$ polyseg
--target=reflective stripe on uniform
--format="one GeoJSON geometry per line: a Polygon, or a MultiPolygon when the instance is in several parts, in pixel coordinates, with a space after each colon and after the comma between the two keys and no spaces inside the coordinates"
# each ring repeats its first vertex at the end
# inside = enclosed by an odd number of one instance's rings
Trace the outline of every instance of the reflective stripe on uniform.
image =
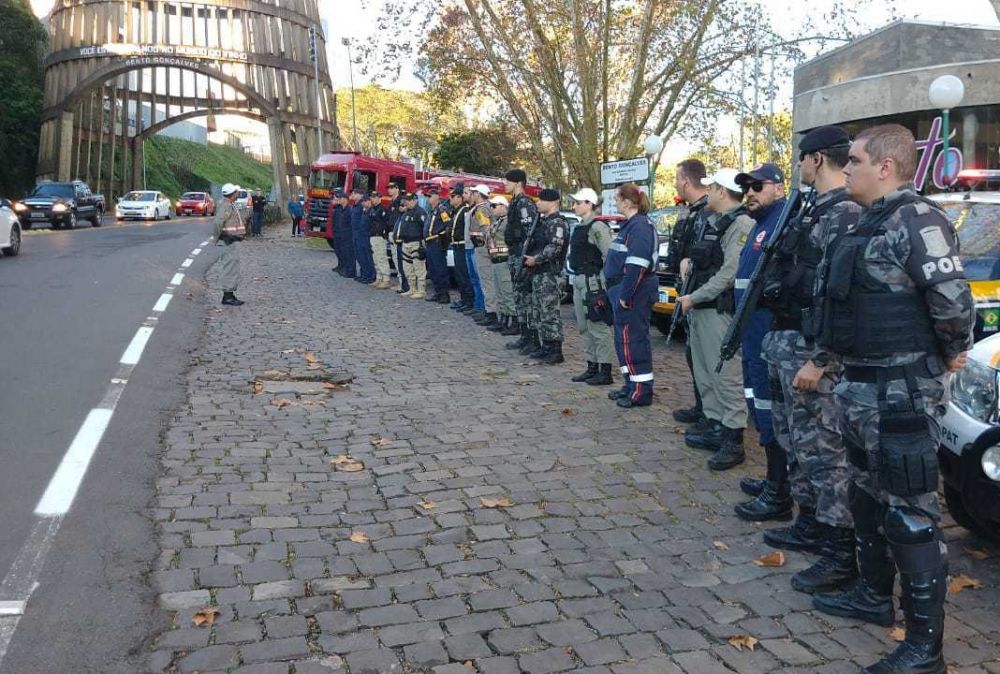
{"type": "Polygon", "coordinates": [[[754,398],[754,403],[755,409],[760,410],[765,410],[770,411],[772,408],[772,402],[770,399],[754,398]]]}
{"type": "Polygon", "coordinates": [[[618,242],[614,242],[610,245],[610,249],[619,252],[628,252],[627,246],[623,243],[618,242]]]}
{"type": "Polygon", "coordinates": [[[625,264],[631,264],[640,266],[647,267],[651,266],[651,262],[647,259],[642,258],[635,256],[630,256],[625,259],[625,264]]]}
{"type": "Polygon", "coordinates": [[[638,374],[630,375],[630,379],[634,382],[648,382],[653,381],[654,376],[653,373],[648,373],[646,374],[638,374]]]}
{"type": "Polygon", "coordinates": [[[736,278],[734,284],[734,289],[746,290],[749,286],[750,279],[746,279],[736,278]]]}
{"type": "Polygon", "coordinates": [[[754,392],[753,388],[745,388],[744,390],[744,394],[746,399],[753,399],[754,397],[754,392]]]}
{"type": "Polygon", "coordinates": [[[629,370],[627,366],[622,366],[620,369],[621,373],[627,375],[629,372],[629,370]]]}

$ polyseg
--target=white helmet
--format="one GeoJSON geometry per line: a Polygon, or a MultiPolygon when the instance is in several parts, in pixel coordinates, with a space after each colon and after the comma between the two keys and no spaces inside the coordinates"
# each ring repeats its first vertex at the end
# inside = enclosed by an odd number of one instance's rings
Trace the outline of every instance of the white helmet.
{"type": "Polygon", "coordinates": [[[238,186],[231,183],[227,183],[222,186],[221,191],[222,196],[229,196],[236,192],[239,189],[238,186]]]}

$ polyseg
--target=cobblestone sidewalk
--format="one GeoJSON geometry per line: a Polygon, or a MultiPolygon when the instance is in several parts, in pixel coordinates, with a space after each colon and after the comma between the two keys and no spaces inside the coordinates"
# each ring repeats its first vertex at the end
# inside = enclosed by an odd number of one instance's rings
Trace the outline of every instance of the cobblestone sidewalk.
{"type": "MultiPolygon", "coordinates": [[[[690,392],[682,351],[656,340],[657,397],[652,407],[622,412],[605,398],[606,389],[569,383],[581,364],[572,327],[567,332],[568,364],[554,368],[526,364],[501,347],[507,339],[484,331],[446,308],[372,289],[331,274],[332,254],[271,233],[266,240],[244,243],[242,308],[222,310],[210,292],[204,340],[193,352],[188,399],[166,432],[156,515],[162,550],[154,575],[163,608],[173,612],[173,629],[159,636],[149,662],[153,672],[238,672],[242,674],[308,674],[413,672],[505,674],[573,671],[618,674],[852,672],[894,647],[888,630],[813,612],[808,596],[790,590],[789,576],[812,561],[792,552],[783,567],[759,567],[753,560],[772,551],[761,543],[761,529],[732,515],[740,475],[762,473],[759,460],[719,476],[706,470],[706,453],[686,448],[669,414],[690,392]],[[739,634],[760,640],[752,651],[728,643],[739,634]]],[[[957,672],[1000,674],[1000,553],[979,561],[966,550],[985,546],[954,525],[948,529],[952,572],[983,581],[983,587],[949,596],[946,656],[957,672]]]]}

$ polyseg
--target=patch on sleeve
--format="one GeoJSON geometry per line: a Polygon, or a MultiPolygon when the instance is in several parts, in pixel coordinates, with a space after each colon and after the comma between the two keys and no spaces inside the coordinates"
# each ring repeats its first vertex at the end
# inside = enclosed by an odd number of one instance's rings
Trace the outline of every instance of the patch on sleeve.
{"type": "Polygon", "coordinates": [[[441,219],[443,222],[447,222],[451,219],[449,214],[447,212],[443,212],[442,214],[441,212],[441,219]]]}
{"type": "Polygon", "coordinates": [[[928,204],[921,202],[917,202],[914,206],[915,212],[919,215],[924,215],[930,212],[930,208],[928,204]]]}
{"type": "Polygon", "coordinates": [[[745,245],[748,239],[748,233],[743,233],[740,237],[738,243],[738,245],[742,246],[745,245]]]}
{"type": "Polygon", "coordinates": [[[522,207],[520,210],[521,216],[522,221],[525,221],[529,219],[528,209],[526,207],[522,207]]]}
{"type": "Polygon", "coordinates": [[[918,231],[925,246],[927,257],[944,257],[950,253],[950,247],[940,226],[935,225],[922,228],[918,231]]]}

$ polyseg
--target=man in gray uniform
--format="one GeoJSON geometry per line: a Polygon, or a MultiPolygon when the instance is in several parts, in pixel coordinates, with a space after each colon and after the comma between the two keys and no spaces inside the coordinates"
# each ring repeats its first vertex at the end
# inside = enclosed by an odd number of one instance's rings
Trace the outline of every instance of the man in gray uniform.
{"type": "Polygon", "coordinates": [[[234,184],[226,183],[221,190],[223,198],[215,215],[214,228],[214,236],[218,245],[225,246],[219,261],[219,281],[223,291],[222,305],[239,306],[244,303],[235,296],[240,276],[239,270],[240,252],[239,244],[247,234],[247,228],[238,209],[235,205],[238,189],[234,184]]]}
{"type": "Polygon", "coordinates": [[[814,597],[814,606],[823,612],[888,626],[894,622],[893,585],[898,569],[906,638],[894,652],[862,671],[871,674],[944,674],[946,667],[942,654],[947,568],[946,548],[939,523],[937,450],[940,420],[945,412],[950,375],[963,367],[972,342],[973,302],[959,255],[956,232],[946,216],[935,204],[917,195],[912,183],[917,161],[914,135],[901,125],[890,124],[864,130],[853,141],[845,170],[847,193],[865,208],[856,227],[829,245],[819,270],[818,292],[823,299],[819,344],[842,356],[845,374],[835,390],[841,409],[841,427],[853,476],[848,499],[854,520],[861,582],[843,593],[814,597]]]}

